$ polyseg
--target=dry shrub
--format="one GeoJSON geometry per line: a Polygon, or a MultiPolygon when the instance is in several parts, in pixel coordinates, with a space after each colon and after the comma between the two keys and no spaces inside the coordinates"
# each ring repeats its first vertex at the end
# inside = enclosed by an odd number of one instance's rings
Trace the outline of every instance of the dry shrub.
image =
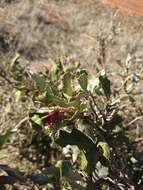
{"type": "Polygon", "coordinates": [[[45,20],[45,21],[47,24],[50,23],[60,22],[63,23],[64,27],[64,30],[69,30],[70,28],[70,26],[68,20],[66,18],[67,16],[59,9],[61,8],[52,4],[48,4],[44,2],[40,3],[39,4],[39,18],[43,20],[45,20]]]}

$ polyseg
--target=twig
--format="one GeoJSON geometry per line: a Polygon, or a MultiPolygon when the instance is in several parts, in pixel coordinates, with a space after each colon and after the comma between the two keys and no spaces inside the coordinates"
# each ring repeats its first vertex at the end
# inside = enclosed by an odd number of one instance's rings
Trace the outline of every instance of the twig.
{"type": "Polygon", "coordinates": [[[135,140],[134,144],[135,143],[143,142],[143,137],[142,137],[135,139],[135,140]]]}
{"type": "Polygon", "coordinates": [[[0,185],[6,185],[7,184],[12,185],[18,181],[14,178],[10,176],[0,176],[0,185]]]}
{"type": "MultiPolygon", "coordinates": [[[[102,113],[102,112],[95,101],[95,97],[93,96],[91,92],[89,92],[89,94],[96,108],[95,112],[97,116],[97,112],[101,115],[104,122],[105,124],[106,120],[106,116],[105,118],[104,113],[102,113]]],[[[102,124],[103,126],[103,123],[102,124]]]]}
{"type": "Polygon", "coordinates": [[[127,124],[124,126],[128,127],[136,122],[136,121],[141,120],[143,119],[143,116],[139,116],[141,117],[137,117],[131,121],[127,124]]]}
{"type": "Polygon", "coordinates": [[[4,69],[0,68],[0,77],[1,77],[11,85],[14,83],[8,78],[7,77],[6,73],[4,69]]]}
{"type": "Polygon", "coordinates": [[[17,129],[21,127],[21,125],[29,119],[28,115],[27,117],[23,118],[15,127],[12,131],[14,132],[18,130],[17,129]]]}

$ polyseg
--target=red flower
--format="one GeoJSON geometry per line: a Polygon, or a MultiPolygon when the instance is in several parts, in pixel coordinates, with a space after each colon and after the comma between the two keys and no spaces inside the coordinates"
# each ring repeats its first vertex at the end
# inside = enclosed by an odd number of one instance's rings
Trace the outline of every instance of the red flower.
{"type": "Polygon", "coordinates": [[[67,113],[71,112],[71,108],[57,107],[55,107],[52,111],[48,112],[48,113],[46,117],[46,125],[47,123],[49,127],[51,127],[56,124],[58,123],[65,118],[66,114],[67,113]]]}

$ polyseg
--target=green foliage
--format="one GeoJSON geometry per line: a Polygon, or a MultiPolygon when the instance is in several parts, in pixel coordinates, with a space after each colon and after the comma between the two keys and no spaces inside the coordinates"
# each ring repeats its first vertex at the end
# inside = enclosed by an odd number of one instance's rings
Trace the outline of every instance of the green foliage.
{"type": "MultiPolygon", "coordinates": [[[[30,130],[30,141],[27,146],[28,151],[28,156],[31,155],[42,163],[40,166],[40,173],[36,173],[29,175],[18,173],[14,170],[6,166],[1,165],[0,168],[10,176],[16,178],[16,181],[24,181],[30,180],[35,184],[41,186],[49,184],[53,185],[55,189],[91,190],[96,189],[126,189],[132,186],[137,187],[140,181],[143,170],[139,161],[135,156],[133,147],[123,128],[124,117],[119,108],[119,104],[123,101],[129,101],[135,103],[131,95],[127,93],[125,95],[114,92],[114,89],[111,90],[111,82],[107,76],[106,72],[103,70],[95,75],[89,76],[85,70],[80,68],[78,64],[74,64],[69,66],[60,62],[52,66],[50,70],[45,73],[34,73],[30,71],[21,70],[24,74],[20,75],[20,70],[17,62],[19,57],[16,57],[12,63],[13,83],[14,87],[18,90],[16,94],[18,102],[24,93],[28,99],[29,95],[33,104],[28,112],[28,125],[24,128],[19,129],[20,135],[25,136],[24,142],[29,140],[27,131],[30,130]],[[48,151],[53,151],[58,152],[57,158],[47,158],[48,151]],[[26,83],[30,80],[30,85],[26,83]]],[[[8,131],[0,136],[0,146],[3,146],[10,137],[12,132],[8,131]]]]}
{"type": "Polygon", "coordinates": [[[103,89],[104,93],[107,98],[109,98],[111,93],[110,82],[110,81],[107,77],[105,71],[103,71],[105,70],[101,71],[99,78],[99,79],[101,83],[101,85],[103,89]]]}
{"type": "Polygon", "coordinates": [[[0,134],[0,147],[1,147],[9,140],[12,133],[11,134],[11,130],[10,132],[9,130],[4,133],[6,134],[0,134]]]}
{"type": "Polygon", "coordinates": [[[72,82],[71,84],[72,80],[72,76],[70,72],[68,72],[64,74],[63,79],[63,93],[69,96],[73,95],[72,94],[72,82]]]}

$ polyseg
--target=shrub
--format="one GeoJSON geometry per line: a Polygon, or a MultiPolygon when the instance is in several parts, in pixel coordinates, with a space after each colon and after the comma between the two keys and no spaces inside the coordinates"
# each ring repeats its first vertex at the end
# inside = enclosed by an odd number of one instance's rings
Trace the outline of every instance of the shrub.
{"type": "MultiPolygon", "coordinates": [[[[39,172],[33,172],[27,175],[19,174],[15,174],[12,168],[0,166],[6,173],[20,183],[27,182],[28,179],[40,186],[46,185],[52,189],[90,189],[130,189],[134,188],[139,189],[142,183],[141,178],[143,170],[140,160],[137,159],[136,152],[123,127],[123,123],[124,119],[122,110],[119,109],[119,105],[122,100],[130,96],[127,93],[124,98],[111,87],[111,82],[107,76],[106,72],[102,70],[97,74],[92,76],[87,73],[87,71],[81,68],[78,62],[73,63],[71,66],[60,61],[56,64],[52,65],[51,69],[44,73],[34,73],[28,70],[24,70],[16,63],[17,67],[12,67],[13,85],[28,97],[30,96],[33,103],[29,112],[26,128],[24,126],[17,132],[24,134],[25,138],[20,148],[22,157],[25,157],[31,161],[38,163],[39,172]],[[27,134],[28,129],[32,130],[30,143],[27,134]],[[24,147],[28,154],[23,153],[24,147]],[[9,171],[13,171],[12,176],[9,171]]],[[[16,57],[15,63],[19,60],[16,57]]]]}

